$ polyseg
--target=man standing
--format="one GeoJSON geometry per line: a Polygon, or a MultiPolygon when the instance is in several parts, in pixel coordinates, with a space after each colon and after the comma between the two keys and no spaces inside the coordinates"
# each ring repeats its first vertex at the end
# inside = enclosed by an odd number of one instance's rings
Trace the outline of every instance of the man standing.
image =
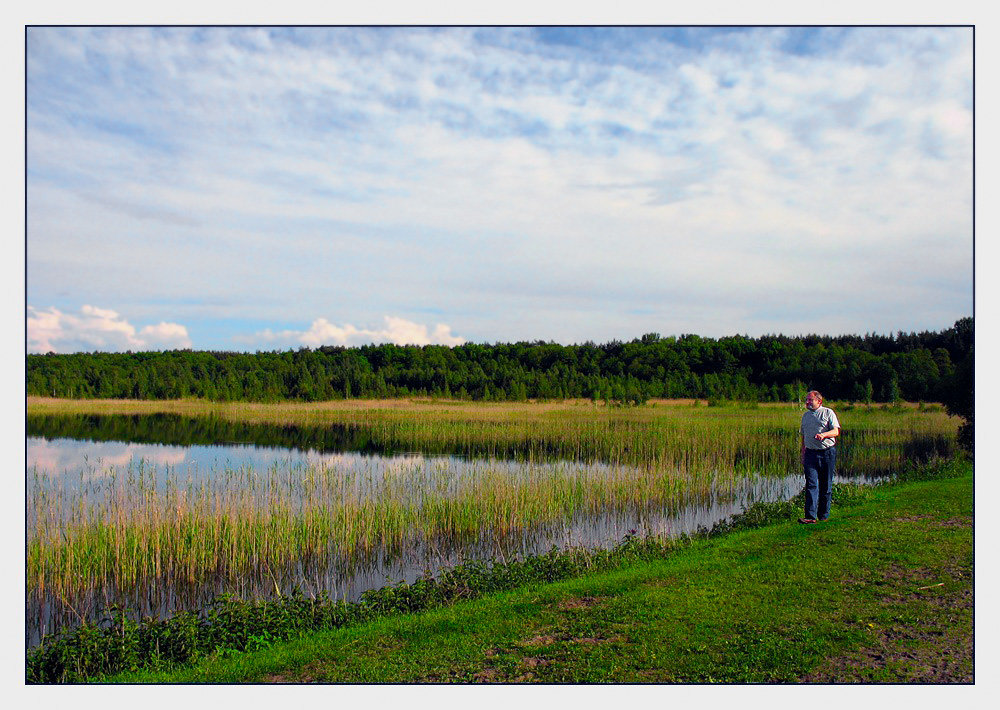
{"type": "Polygon", "coordinates": [[[801,458],[806,479],[805,494],[805,517],[799,519],[798,523],[811,524],[827,520],[830,512],[831,494],[833,480],[835,473],[836,451],[836,438],[840,433],[839,422],[833,410],[822,406],[823,396],[816,390],[807,393],[806,404],[807,411],[803,414],[800,429],[802,443],[801,458]]]}

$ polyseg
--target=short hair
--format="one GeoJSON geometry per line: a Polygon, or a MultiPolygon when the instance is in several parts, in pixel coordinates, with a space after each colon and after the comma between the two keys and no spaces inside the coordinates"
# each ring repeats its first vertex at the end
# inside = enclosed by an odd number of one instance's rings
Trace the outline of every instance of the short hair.
{"type": "Polygon", "coordinates": [[[807,393],[807,397],[812,394],[816,398],[821,402],[823,401],[823,397],[821,393],[816,390],[812,390],[807,393]]]}

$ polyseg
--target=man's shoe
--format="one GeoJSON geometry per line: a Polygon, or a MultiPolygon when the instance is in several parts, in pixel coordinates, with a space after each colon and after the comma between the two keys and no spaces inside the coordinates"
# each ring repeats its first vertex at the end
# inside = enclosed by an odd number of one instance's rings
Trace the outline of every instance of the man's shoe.
{"type": "Polygon", "coordinates": [[[798,518],[798,523],[803,524],[814,524],[817,522],[816,519],[810,518],[800,518],[799,520],[798,518]]]}

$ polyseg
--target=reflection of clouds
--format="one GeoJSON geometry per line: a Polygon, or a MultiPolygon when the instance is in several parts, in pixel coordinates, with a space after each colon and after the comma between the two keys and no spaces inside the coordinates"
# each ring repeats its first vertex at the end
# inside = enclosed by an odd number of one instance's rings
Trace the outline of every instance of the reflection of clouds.
{"type": "Polygon", "coordinates": [[[306,464],[327,467],[352,467],[356,466],[361,458],[360,454],[337,452],[322,452],[313,450],[303,452],[303,459],[306,464]]]}
{"type": "Polygon", "coordinates": [[[381,460],[386,473],[399,475],[397,474],[409,473],[413,471],[424,467],[426,459],[423,455],[417,454],[408,454],[381,460]]]}
{"type": "Polygon", "coordinates": [[[386,457],[350,452],[331,452],[259,447],[247,445],[177,446],[123,442],[100,442],[65,439],[48,440],[38,437],[28,437],[27,470],[50,476],[84,474],[90,476],[100,475],[138,465],[141,460],[147,467],[185,467],[197,475],[247,467],[263,473],[273,468],[308,467],[358,473],[366,476],[402,476],[423,470],[430,459],[435,467],[455,465],[446,457],[430,457],[417,453],[409,453],[386,457]]]}
{"type": "Polygon", "coordinates": [[[291,449],[279,447],[262,447],[241,444],[237,445],[192,446],[188,448],[189,453],[188,462],[209,468],[238,468],[242,466],[250,466],[263,471],[275,466],[308,466],[338,468],[359,468],[368,457],[357,453],[331,452],[322,452],[311,449],[307,450],[291,449]]]}
{"type": "Polygon", "coordinates": [[[29,437],[27,451],[27,469],[48,475],[58,475],[83,471],[92,475],[110,472],[111,468],[123,468],[140,461],[153,466],[175,466],[185,463],[187,450],[183,447],[121,442],[100,442],[76,441],[63,439],[51,440],[29,437]]]}
{"type": "Polygon", "coordinates": [[[382,470],[391,473],[409,471],[422,466],[427,458],[423,455],[418,453],[408,453],[389,457],[364,455],[356,453],[332,452],[321,452],[313,450],[302,452],[303,463],[328,468],[382,470]]]}
{"type": "Polygon", "coordinates": [[[122,442],[99,442],[64,439],[28,438],[28,474],[34,469],[41,475],[97,478],[143,465],[148,469],[158,469],[157,478],[173,467],[184,478],[214,479],[228,472],[251,471],[257,476],[266,477],[275,473],[295,479],[308,477],[307,468],[325,471],[344,486],[373,493],[384,490],[385,486],[403,486],[408,490],[449,488],[457,490],[464,482],[494,477],[525,482],[554,477],[572,477],[597,478],[622,474],[604,464],[586,464],[559,462],[523,462],[494,459],[483,460],[409,452],[388,456],[349,452],[327,452],[256,446],[244,444],[176,446],[122,442]]]}
{"type": "Polygon", "coordinates": [[[182,464],[186,459],[186,451],[183,447],[141,446],[138,446],[134,451],[133,456],[157,465],[167,465],[174,466],[182,464]]]}

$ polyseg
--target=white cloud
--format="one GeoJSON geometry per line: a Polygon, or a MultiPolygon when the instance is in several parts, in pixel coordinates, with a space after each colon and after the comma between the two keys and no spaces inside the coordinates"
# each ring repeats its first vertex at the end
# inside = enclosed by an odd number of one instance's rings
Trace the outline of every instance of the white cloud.
{"type": "MultiPolygon", "coordinates": [[[[184,319],[237,318],[266,324],[303,322],[305,314],[328,313],[307,330],[268,334],[292,343],[351,342],[367,338],[447,339],[451,334],[388,325],[367,330],[340,323],[377,323],[386,312],[412,319],[432,307],[465,336],[478,340],[549,339],[571,322],[583,323],[571,339],[619,338],[617,312],[642,309],[659,296],[658,283],[679,284],[670,313],[694,314],[694,305],[738,283],[746,298],[783,291],[786,300],[799,297],[788,278],[819,239],[834,242],[823,263],[840,275],[858,274],[849,261],[864,247],[865,261],[891,272],[895,254],[917,240],[934,240],[929,259],[895,278],[923,285],[922,303],[947,301],[957,318],[971,310],[971,299],[954,288],[971,275],[971,33],[959,28],[863,28],[825,32],[800,54],[782,48],[797,29],[749,30],[721,38],[708,30],[686,45],[658,40],[656,31],[622,30],[616,40],[547,45],[526,29],[315,29],[296,33],[245,28],[184,30],[32,28],[29,34],[28,141],[29,301],[37,303],[113,303],[154,323],[179,314],[156,311],[149,303],[184,304],[184,319]],[[525,284],[543,286],[570,283],[626,294],[604,313],[587,300],[557,295],[526,319],[520,306],[525,284]]],[[[694,330],[709,335],[742,330],[737,311],[718,308],[694,330]]],[[[898,300],[899,327],[940,328],[950,323],[918,322],[910,301],[898,300]]],[[[868,284],[853,276],[842,283],[843,298],[868,303],[868,284]]],[[[153,325],[117,339],[177,338],[153,325]]],[[[223,335],[198,347],[221,347],[237,326],[203,328],[223,335]]],[[[674,326],[662,319],[632,328],[670,332],[674,326]]],[[[859,317],[855,329],[867,333],[873,326],[859,317]]]]}
{"type": "Polygon", "coordinates": [[[160,322],[159,324],[144,326],[139,332],[139,340],[147,346],[159,346],[154,349],[186,348],[191,346],[191,342],[188,336],[187,329],[182,325],[175,323],[160,322]]]}
{"type": "Polygon", "coordinates": [[[684,78],[688,82],[696,89],[699,94],[710,95],[717,89],[717,82],[714,76],[709,72],[697,66],[690,64],[686,64],[679,67],[679,72],[684,78]]]}
{"type": "Polygon", "coordinates": [[[192,344],[185,327],[176,323],[162,322],[156,325],[147,325],[138,330],[115,311],[83,304],[79,315],[65,313],[54,307],[43,310],[29,305],[27,319],[27,348],[29,352],[74,352],[95,350],[110,351],[135,351],[191,348],[192,344]]]}
{"type": "Polygon", "coordinates": [[[451,334],[451,328],[444,324],[436,324],[431,332],[427,326],[396,317],[384,316],[385,327],[381,329],[358,328],[351,324],[340,326],[331,323],[325,318],[319,318],[313,321],[309,329],[304,331],[288,330],[274,332],[269,329],[257,333],[252,338],[244,336],[238,338],[244,342],[256,342],[260,340],[267,342],[293,343],[315,348],[325,345],[339,345],[348,346],[387,342],[402,345],[426,345],[433,344],[453,346],[464,344],[465,339],[451,334]]]}

